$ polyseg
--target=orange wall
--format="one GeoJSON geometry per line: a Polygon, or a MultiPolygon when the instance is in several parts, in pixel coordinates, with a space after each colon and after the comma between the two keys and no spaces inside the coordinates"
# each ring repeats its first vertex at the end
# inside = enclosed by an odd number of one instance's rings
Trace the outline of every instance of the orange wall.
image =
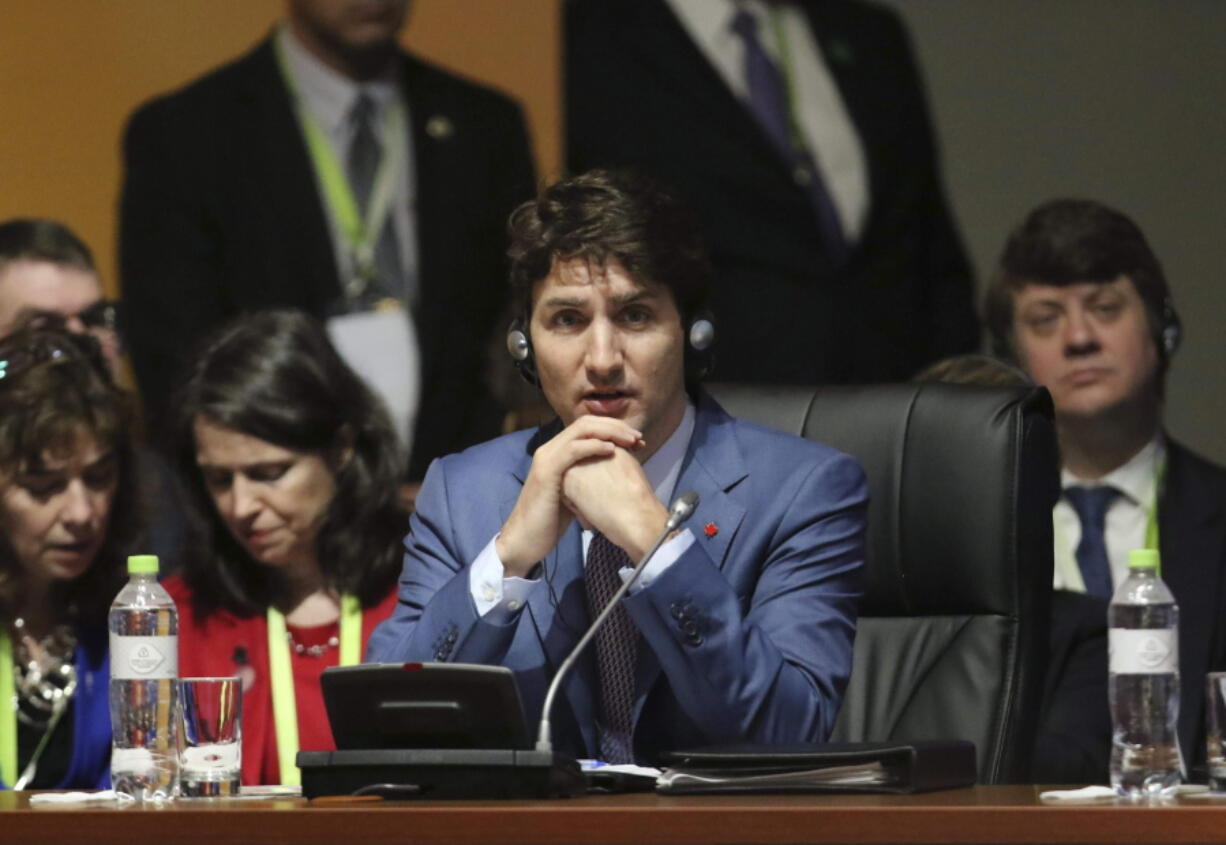
{"type": "MultiPolygon", "coordinates": [[[[265,34],[282,13],[282,0],[5,0],[0,27],[0,218],[39,216],[63,220],[93,247],[108,290],[115,291],[115,217],[120,181],[120,137],[125,120],[136,106],[155,94],[174,88],[243,51],[265,34]]],[[[426,57],[518,97],[526,110],[542,175],[559,173],[559,0],[415,0],[404,42],[426,57]]]]}

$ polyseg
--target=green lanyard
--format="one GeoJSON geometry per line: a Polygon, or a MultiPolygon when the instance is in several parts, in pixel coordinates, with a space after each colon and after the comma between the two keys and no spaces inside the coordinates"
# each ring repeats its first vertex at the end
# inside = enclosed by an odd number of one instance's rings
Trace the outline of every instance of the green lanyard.
{"type": "MultiPolygon", "coordinates": [[[[281,612],[270,606],[267,611],[267,626],[269,661],[275,729],[281,785],[301,785],[300,771],[296,764],[299,740],[295,690],[285,618],[281,612]]],[[[362,617],[361,607],[356,597],[342,594],[340,604],[339,665],[355,665],[361,661],[362,617]]]]}
{"type": "Polygon", "coordinates": [[[274,39],[281,72],[285,83],[291,94],[315,172],[320,182],[331,216],[350,249],[355,279],[345,290],[351,298],[361,297],[376,274],[374,268],[375,246],[389,215],[398,178],[407,164],[407,123],[402,103],[397,97],[388,105],[384,152],[365,213],[359,209],[336,151],[322,128],[303,104],[295,89],[287,58],[279,40],[274,39]]]}
{"type": "Polygon", "coordinates": [[[7,631],[0,630],[0,706],[8,708],[8,712],[0,719],[0,780],[11,788],[17,780],[17,749],[16,700],[12,646],[7,631]]]}
{"type": "MultiPolygon", "coordinates": [[[[1147,521],[1145,548],[1159,551],[1158,505],[1164,489],[1166,466],[1166,457],[1164,453],[1155,470],[1154,496],[1149,509],[1147,521]]],[[[1159,565],[1157,573],[1161,578],[1161,559],[1159,555],[1159,565]]]]}
{"type": "Polygon", "coordinates": [[[788,105],[789,138],[793,149],[812,156],[798,123],[795,87],[792,73],[790,49],[778,10],[770,6],[767,11],[770,21],[772,32],[779,54],[776,64],[782,77],[788,105]]]}

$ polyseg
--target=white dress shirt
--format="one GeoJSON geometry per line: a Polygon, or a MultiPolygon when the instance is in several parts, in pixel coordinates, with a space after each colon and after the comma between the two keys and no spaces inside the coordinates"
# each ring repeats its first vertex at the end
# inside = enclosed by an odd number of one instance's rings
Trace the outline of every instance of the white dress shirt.
{"type": "MultiPolygon", "coordinates": [[[[505,569],[496,552],[496,534],[477,556],[470,568],[470,590],[478,614],[493,623],[506,623],[520,611],[533,590],[538,589],[542,579],[528,579],[505,576],[505,569]]],[[[660,501],[667,507],[670,503],[695,426],[696,414],[692,404],[687,403],[683,418],[673,433],[643,466],[644,472],[660,501]]],[[[631,593],[644,589],[680,557],[694,541],[693,534],[686,528],[662,546],[631,588],[631,593]]],[[[593,532],[585,529],[582,533],[582,551],[585,561],[593,532]]],[[[630,577],[631,568],[623,568],[620,573],[623,579],[630,577]]]]}
{"type": "Polygon", "coordinates": [[[768,5],[760,0],[666,0],[690,36],[737,97],[744,101],[747,96],[744,41],[730,28],[737,10],[744,9],[758,20],[759,41],[780,67],[785,54],[790,60],[786,71],[793,84],[795,119],[806,146],[813,157],[836,208],[845,237],[853,243],[861,236],[868,215],[870,198],[866,159],[860,139],[833,77],[826,64],[804,11],[793,4],[768,5]],[[777,43],[773,15],[786,42],[786,51],[777,43]]]}
{"type": "MultiPolygon", "coordinates": [[[[1113,486],[1122,492],[1110,504],[1105,517],[1105,538],[1114,588],[1128,576],[1128,555],[1131,550],[1145,547],[1150,514],[1157,506],[1157,480],[1159,469],[1164,465],[1166,449],[1162,437],[1158,436],[1147,444],[1126,463],[1102,478],[1091,481],[1080,479],[1067,470],[1062,470],[1061,477],[1062,488],[1073,486],[1093,487],[1107,485],[1113,486]]],[[[1074,509],[1063,496],[1053,509],[1054,559],[1054,588],[1085,593],[1085,587],[1075,553],[1081,538],[1081,522],[1074,509]]]]}

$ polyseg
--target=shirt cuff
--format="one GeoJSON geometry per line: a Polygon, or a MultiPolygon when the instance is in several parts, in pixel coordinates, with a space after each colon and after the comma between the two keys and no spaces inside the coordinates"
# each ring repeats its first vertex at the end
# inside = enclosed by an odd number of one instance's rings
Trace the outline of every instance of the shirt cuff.
{"type": "Polygon", "coordinates": [[[481,551],[470,567],[470,592],[479,617],[493,624],[505,624],[513,620],[521,611],[539,580],[505,576],[505,570],[496,550],[496,534],[481,551]]]}
{"type": "MultiPolygon", "coordinates": [[[[653,580],[659,577],[685,553],[694,542],[694,534],[687,528],[661,546],[642,572],[637,580],[629,589],[629,594],[634,594],[650,586],[653,580]]],[[[630,577],[633,571],[633,567],[625,567],[619,570],[619,575],[624,582],[630,577]]]]}

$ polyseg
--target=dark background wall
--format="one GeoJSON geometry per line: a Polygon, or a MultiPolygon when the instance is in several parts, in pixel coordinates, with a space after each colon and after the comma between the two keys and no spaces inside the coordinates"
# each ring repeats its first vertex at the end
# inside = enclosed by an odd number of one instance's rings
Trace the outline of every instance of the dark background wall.
{"type": "Polygon", "coordinates": [[[1185,328],[1184,345],[1172,363],[1168,385],[1168,423],[1172,434],[1226,464],[1226,62],[1226,4],[1217,0],[890,0],[907,20],[922,64],[941,137],[947,189],[981,281],[989,278],[1007,233],[1034,205],[1056,196],[1091,196],[1121,209],[1139,223],[1163,263],[1185,328]]]}
{"type": "MultiPolygon", "coordinates": [[[[1164,262],[1186,327],[1185,344],[1171,368],[1168,417],[1173,434],[1226,463],[1226,330],[1226,287],[1220,278],[1226,263],[1226,113],[1226,3],[1219,0],[889,0],[908,20],[926,76],[942,145],[950,198],[981,278],[990,274],[1003,238],[1031,206],[1056,195],[1088,195],[1118,206],[1138,220],[1164,262]]],[[[33,214],[63,218],[95,247],[109,288],[114,291],[114,210],[120,177],[118,143],[123,121],[137,104],[240,53],[266,32],[282,11],[281,0],[6,0],[0,23],[0,218],[33,214]]],[[[404,42],[434,60],[514,93],[528,109],[540,171],[548,178],[560,172],[559,0],[416,0],[404,42]]]]}

